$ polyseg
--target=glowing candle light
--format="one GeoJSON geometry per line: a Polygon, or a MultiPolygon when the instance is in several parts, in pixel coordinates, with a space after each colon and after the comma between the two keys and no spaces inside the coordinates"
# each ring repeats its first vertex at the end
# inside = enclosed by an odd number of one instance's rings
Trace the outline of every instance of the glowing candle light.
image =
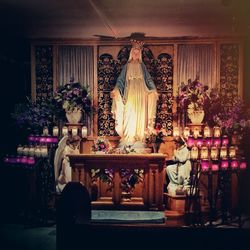
{"type": "Polygon", "coordinates": [[[183,132],[183,136],[186,138],[188,138],[190,134],[190,130],[189,127],[185,127],[183,132]]]}
{"type": "Polygon", "coordinates": [[[53,136],[56,137],[58,136],[59,132],[59,128],[56,126],[54,126],[53,129],[53,136]]]}
{"type": "Polygon", "coordinates": [[[214,137],[220,137],[221,136],[221,132],[220,128],[221,127],[215,126],[213,130],[214,132],[214,137]]]}
{"type": "Polygon", "coordinates": [[[210,156],[212,160],[214,160],[218,159],[219,151],[217,147],[213,146],[212,148],[211,146],[211,151],[210,156]]]}
{"type": "Polygon", "coordinates": [[[227,136],[225,134],[222,139],[222,144],[223,146],[227,146],[229,142],[229,140],[227,136]]]}
{"type": "Polygon", "coordinates": [[[212,138],[210,137],[206,137],[205,141],[208,148],[209,147],[212,145],[212,138]]]}
{"type": "Polygon", "coordinates": [[[240,164],[240,169],[243,170],[247,168],[247,164],[244,158],[242,158],[240,164]]]}
{"type": "Polygon", "coordinates": [[[213,145],[217,147],[219,147],[221,143],[221,139],[218,137],[219,138],[214,138],[213,141],[213,145]]]}
{"type": "Polygon", "coordinates": [[[48,126],[47,128],[46,125],[43,129],[43,134],[44,136],[48,136],[49,134],[48,126]]]}
{"type": "Polygon", "coordinates": [[[87,138],[87,127],[85,126],[83,126],[81,131],[82,135],[82,138],[87,138]]]}
{"type": "Polygon", "coordinates": [[[212,171],[218,171],[219,169],[219,162],[217,161],[212,161],[212,166],[211,167],[212,171]]]}
{"type": "Polygon", "coordinates": [[[203,143],[203,137],[199,136],[197,140],[196,145],[199,147],[201,147],[203,143]]]}
{"type": "Polygon", "coordinates": [[[78,133],[78,128],[74,128],[76,127],[72,128],[72,136],[76,136],[78,133]]]}
{"type": "Polygon", "coordinates": [[[195,127],[193,132],[194,138],[197,138],[198,137],[200,133],[199,128],[195,127]]]}
{"type": "Polygon", "coordinates": [[[229,157],[231,158],[235,158],[236,156],[236,150],[235,146],[231,146],[229,149],[229,157]]]}
{"type": "Polygon", "coordinates": [[[202,160],[201,165],[201,169],[202,171],[207,172],[209,169],[209,161],[207,160],[202,160]]]}
{"type": "Polygon", "coordinates": [[[227,158],[227,147],[223,146],[222,145],[220,152],[220,156],[223,160],[223,158],[227,158]]]}
{"type": "Polygon", "coordinates": [[[29,165],[34,165],[35,163],[35,158],[31,156],[29,158],[28,156],[27,163],[29,165]]]}
{"type": "Polygon", "coordinates": [[[222,160],[221,163],[221,169],[223,170],[227,170],[229,165],[228,160],[224,159],[226,160],[222,160]]]}
{"type": "Polygon", "coordinates": [[[192,147],[194,144],[194,137],[190,135],[188,138],[187,143],[188,147],[192,147]]]}
{"type": "Polygon", "coordinates": [[[205,126],[204,131],[204,135],[205,139],[206,137],[210,137],[211,134],[210,129],[208,126],[205,126]]]}
{"type": "Polygon", "coordinates": [[[18,155],[22,155],[23,153],[23,147],[20,143],[17,148],[17,153],[18,155]]]}
{"type": "Polygon", "coordinates": [[[198,154],[199,152],[197,147],[195,146],[193,147],[192,148],[190,154],[191,159],[193,160],[197,160],[198,158],[198,154]]]}
{"type": "Polygon", "coordinates": [[[62,129],[62,135],[64,136],[68,135],[68,129],[65,125],[62,129]]]}
{"type": "Polygon", "coordinates": [[[231,165],[231,169],[235,170],[236,169],[238,168],[239,164],[236,158],[234,158],[233,160],[232,158],[231,165]]]}
{"type": "Polygon", "coordinates": [[[208,159],[208,148],[206,146],[202,146],[204,147],[201,147],[201,159],[208,159]]]}

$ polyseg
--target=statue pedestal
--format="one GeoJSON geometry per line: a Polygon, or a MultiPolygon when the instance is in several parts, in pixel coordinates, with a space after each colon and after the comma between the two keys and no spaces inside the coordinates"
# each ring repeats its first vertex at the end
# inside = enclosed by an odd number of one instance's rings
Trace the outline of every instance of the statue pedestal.
{"type": "Polygon", "coordinates": [[[134,142],[124,141],[120,141],[120,142],[117,147],[119,149],[124,150],[125,148],[129,151],[133,150],[136,152],[134,153],[143,154],[147,154],[151,153],[151,148],[146,147],[146,146],[143,142],[139,141],[134,142]]]}

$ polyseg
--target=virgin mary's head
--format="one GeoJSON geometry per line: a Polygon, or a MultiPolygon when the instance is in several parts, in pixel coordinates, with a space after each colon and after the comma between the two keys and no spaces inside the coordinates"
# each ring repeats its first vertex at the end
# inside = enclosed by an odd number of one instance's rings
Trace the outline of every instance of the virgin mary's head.
{"type": "Polygon", "coordinates": [[[142,62],[142,53],[141,49],[136,48],[132,48],[130,52],[129,60],[127,61],[131,62],[129,61],[134,61],[139,60],[137,61],[142,62]]]}

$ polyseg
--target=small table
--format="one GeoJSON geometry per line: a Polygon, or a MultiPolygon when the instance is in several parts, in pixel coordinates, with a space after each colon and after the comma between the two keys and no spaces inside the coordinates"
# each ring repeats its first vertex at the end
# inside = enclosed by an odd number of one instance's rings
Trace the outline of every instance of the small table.
{"type": "MultiPolygon", "coordinates": [[[[90,193],[91,189],[91,169],[99,169],[103,168],[108,169],[112,168],[114,172],[112,198],[109,204],[113,208],[120,208],[125,206],[121,198],[121,182],[120,169],[144,169],[143,193],[142,196],[142,204],[131,201],[129,205],[139,206],[149,210],[164,210],[163,199],[163,187],[165,175],[164,173],[165,161],[165,155],[158,153],[156,154],[106,154],[102,155],[94,154],[90,154],[68,155],[72,169],[72,181],[82,182],[87,188],[90,193]]],[[[107,201],[98,201],[98,205],[103,208],[107,205],[107,201]]],[[[94,202],[92,202],[93,206],[94,202]]]]}

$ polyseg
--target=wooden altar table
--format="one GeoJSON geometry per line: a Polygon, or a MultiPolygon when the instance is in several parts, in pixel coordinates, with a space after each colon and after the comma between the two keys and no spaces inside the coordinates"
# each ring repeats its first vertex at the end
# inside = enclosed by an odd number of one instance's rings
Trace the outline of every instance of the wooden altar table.
{"type": "Polygon", "coordinates": [[[163,187],[165,175],[164,173],[165,161],[165,154],[106,154],[102,155],[94,154],[81,154],[77,155],[68,155],[72,169],[72,181],[82,182],[87,188],[90,193],[92,184],[91,177],[91,169],[101,169],[103,168],[108,169],[112,168],[114,172],[113,183],[113,189],[112,196],[109,203],[107,200],[99,200],[95,202],[92,202],[92,206],[103,208],[108,204],[111,208],[124,208],[127,204],[131,207],[140,206],[147,210],[164,210],[163,199],[163,187]],[[143,193],[142,193],[141,202],[131,200],[130,202],[123,202],[122,197],[120,169],[144,169],[143,193]]]}

